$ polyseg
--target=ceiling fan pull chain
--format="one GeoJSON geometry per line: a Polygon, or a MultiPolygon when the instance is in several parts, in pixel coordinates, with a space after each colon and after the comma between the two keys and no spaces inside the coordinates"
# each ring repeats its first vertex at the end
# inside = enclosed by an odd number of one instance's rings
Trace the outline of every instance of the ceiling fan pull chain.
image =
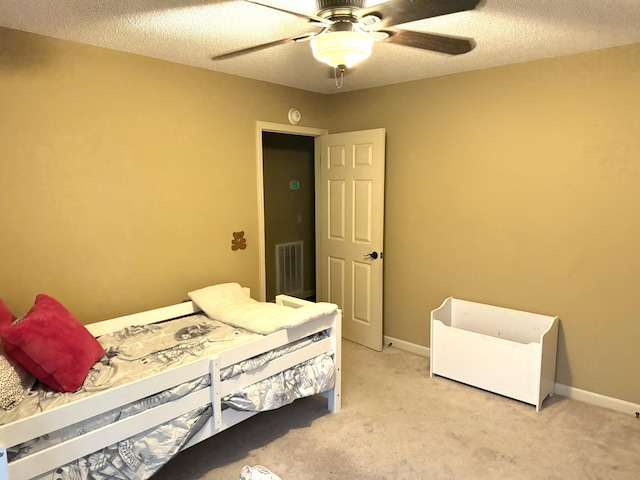
{"type": "Polygon", "coordinates": [[[334,67],[334,76],[337,90],[338,89],[339,89],[343,86],[345,67],[344,65],[340,65],[336,67],[334,67]],[[338,72],[340,76],[340,80],[338,80],[338,72]]]}

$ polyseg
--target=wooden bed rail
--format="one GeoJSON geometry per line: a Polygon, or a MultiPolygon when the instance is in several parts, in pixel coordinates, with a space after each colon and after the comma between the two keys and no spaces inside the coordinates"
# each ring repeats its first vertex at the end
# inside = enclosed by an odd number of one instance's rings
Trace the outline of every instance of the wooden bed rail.
{"type": "Polygon", "coordinates": [[[7,454],[5,446],[1,444],[0,440],[0,480],[8,480],[8,469],[7,454]]]}

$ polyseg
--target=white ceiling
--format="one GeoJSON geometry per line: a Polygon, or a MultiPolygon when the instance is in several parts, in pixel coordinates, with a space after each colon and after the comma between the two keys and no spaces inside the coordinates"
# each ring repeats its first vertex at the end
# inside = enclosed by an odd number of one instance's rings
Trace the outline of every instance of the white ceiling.
{"type": "MultiPolygon", "coordinates": [[[[212,61],[210,57],[235,50],[316,30],[303,18],[239,0],[0,0],[0,26],[26,31],[146,56],[321,93],[335,93],[508,64],[517,63],[640,42],[640,0],[484,0],[475,10],[404,24],[403,29],[473,38],[478,46],[465,55],[450,56],[383,42],[376,43],[371,57],[349,72],[341,89],[337,88],[330,68],[313,59],[309,42],[289,43],[231,59],[212,61]]],[[[307,14],[316,14],[316,0],[263,0],[268,4],[307,14]]]]}

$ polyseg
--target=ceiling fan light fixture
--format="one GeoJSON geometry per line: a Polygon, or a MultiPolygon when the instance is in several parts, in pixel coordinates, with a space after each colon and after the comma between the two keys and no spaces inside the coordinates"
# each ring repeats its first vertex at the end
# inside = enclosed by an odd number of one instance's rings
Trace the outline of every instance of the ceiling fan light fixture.
{"type": "Polygon", "coordinates": [[[370,35],[364,32],[354,30],[352,31],[339,31],[329,32],[315,36],[311,40],[311,45],[313,54],[316,59],[333,67],[338,67],[342,65],[348,68],[369,57],[371,53],[374,40],[370,35]]]}

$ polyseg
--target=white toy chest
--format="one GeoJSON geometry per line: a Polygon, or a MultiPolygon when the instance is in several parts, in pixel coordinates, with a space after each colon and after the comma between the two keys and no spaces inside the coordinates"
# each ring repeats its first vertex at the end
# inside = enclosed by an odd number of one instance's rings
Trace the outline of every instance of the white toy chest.
{"type": "Polygon", "coordinates": [[[534,405],[539,410],[545,398],[554,393],[557,343],[559,318],[472,302],[449,297],[431,315],[430,374],[445,377],[534,405]]]}

